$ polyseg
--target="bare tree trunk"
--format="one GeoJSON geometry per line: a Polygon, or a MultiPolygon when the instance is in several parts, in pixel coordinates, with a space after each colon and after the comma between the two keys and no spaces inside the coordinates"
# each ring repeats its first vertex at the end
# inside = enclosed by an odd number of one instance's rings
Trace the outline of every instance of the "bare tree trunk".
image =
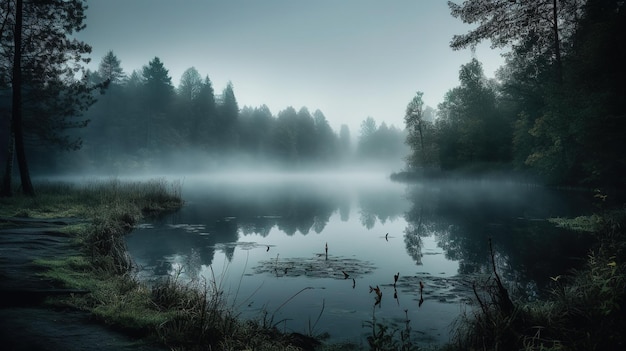
{"type": "Polygon", "coordinates": [[[557,0],[553,0],[553,22],[554,42],[555,58],[556,72],[557,76],[556,79],[559,86],[562,82],[562,65],[559,38],[558,15],[557,6],[557,0]]]}
{"type": "Polygon", "coordinates": [[[5,172],[3,177],[2,188],[0,191],[0,197],[9,197],[13,195],[12,190],[12,174],[13,170],[14,148],[14,135],[12,131],[12,127],[10,127],[8,134],[9,134],[8,141],[6,156],[5,172]]]}
{"type": "MultiPolygon", "coordinates": [[[[419,133],[422,152],[422,161],[423,165],[426,165],[426,154],[424,146],[424,141],[422,127],[422,119],[421,121],[422,116],[420,116],[420,120],[418,126],[419,133]]],[[[422,114],[420,111],[420,115],[422,114]]]]}
{"type": "Polygon", "coordinates": [[[14,39],[14,54],[12,84],[12,129],[15,140],[15,148],[20,175],[22,189],[25,194],[30,196],[34,196],[35,192],[31,181],[25,152],[22,122],[22,94],[21,59],[22,23],[23,0],[16,0],[16,7],[14,39]]]}

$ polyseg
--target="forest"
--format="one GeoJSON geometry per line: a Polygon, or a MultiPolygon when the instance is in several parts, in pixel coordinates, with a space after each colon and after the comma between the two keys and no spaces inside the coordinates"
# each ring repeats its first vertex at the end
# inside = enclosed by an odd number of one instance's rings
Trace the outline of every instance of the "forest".
{"type": "MultiPolygon", "coordinates": [[[[260,168],[279,167],[289,169],[305,167],[328,167],[351,161],[357,156],[363,162],[388,159],[394,157],[399,160],[406,148],[402,131],[393,126],[389,127],[383,122],[378,126],[371,116],[363,121],[357,144],[353,147],[349,128],[344,124],[339,131],[333,130],[322,111],[316,109],[312,114],[305,106],[299,109],[289,106],[274,115],[266,105],[255,107],[245,106],[239,107],[232,82],[217,95],[208,76],[202,77],[194,67],[190,67],[182,74],[178,87],[173,86],[168,71],[157,56],[140,70],[134,70],[129,76],[123,72],[120,61],[111,50],[102,59],[96,72],[86,71],[87,82],[92,86],[108,84],[105,92],[83,117],[91,121],[88,129],[75,136],[84,142],[78,161],[83,171],[100,172],[137,172],[163,169],[174,165],[180,172],[191,171],[216,170],[221,167],[233,167],[245,163],[260,168]]],[[[67,159],[58,163],[65,166],[73,160],[67,159]]]]}
{"type": "MultiPolygon", "coordinates": [[[[516,7],[506,1],[490,1],[481,6],[449,4],[452,15],[466,22],[479,24],[475,30],[455,36],[450,43],[453,49],[469,48],[486,39],[495,47],[507,47],[506,64],[498,70],[496,77],[487,79],[477,58],[459,68],[459,86],[451,88],[436,109],[424,105],[421,91],[407,104],[404,128],[377,123],[373,117],[365,117],[355,137],[345,124],[336,132],[322,111],[289,106],[275,114],[266,106],[239,106],[232,82],[217,94],[208,75],[203,76],[192,66],[181,75],[179,87],[174,87],[165,64],[157,57],[130,73],[122,71],[121,61],[111,50],[102,58],[95,72],[84,68],[91,46],[70,37],[71,30],[81,30],[85,16],[81,1],[46,6],[25,2],[22,19],[21,42],[36,43],[53,49],[46,55],[30,44],[15,52],[17,37],[10,31],[2,30],[0,90],[2,121],[2,157],[5,183],[10,183],[15,158],[21,171],[27,164],[37,173],[98,173],[145,172],[163,169],[185,171],[214,170],[220,167],[253,163],[258,167],[304,168],[367,164],[374,161],[406,160],[405,171],[432,169],[447,171],[474,169],[481,171],[504,169],[542,176],[542,181],[552,184],[615,188],[624,183],[625,93],[624,89],[625,25],[622,1],[574,1],[555,7],[548,1],[516,7]],[[20,74],[20,115],[18,123],[14,114],[16,69],[20,74]],[[68,15],[61,18],[53,16],[61,7],[68,15]],[[20,67],[12,64],[21,52],[20,67]]],[[[17,25],[10,8],[13,1],[3,1],[3,28],[17,25]]],[[[398,162],[384,165],[389,172],[398,171],[398,162]]]]}
{"type": "Polygon", "coordinates": [[[541,1],[522,4],[503,1],[471,1],[460,5],[450,2],[451,14],[467,23],[477,24],[476,29],[453,37],[450,45],[454,49],[470,47],[488,39],[494,47],[509,47],[505,65],[499,69],[495,78],[485,78],[480,61],[473,59],[459,69],[460,86],[450,89],[437,108],[437,118],[433,121],[425,121],[421,92],[409,103],[405,120],[412,152],[408,160],[409,169],[432,168],[454,170],[474,167],[480,169],[508,168],[540,175],[548,184],[591,187],[621,188],[625,182],[626,160],[624,155],[626,123],[626,91],[623,83],[626,78],[624,64],[626,57],[626,23],[624,3],[620,1],[599,0],[583,1],[541,1]]]}
{"type": "MultiPolygon", "coordinates": [[[[624,209],[626,105],[626,6],[623,0],[471,0],[448,3],[451,15],[474,28],[451,38],[452,50],[471,49],[486,40],[495,48],[507,48],[506,61],[494,77],[487,77],[477,57],[458,68],[459,86],[451,87],[437,107],[425,106],[422,82],[415,82],[415,95],[407,104],[401,128],[365,115],[357,132],[344,125],[334,131],[332,117],[300,105],[273,112],[266,106],[240,106],[233,82],[216,89],[209,75],[189,66],[175,87],[165,61],[146,52],[146,65],[127,73],[113,49],[101,57],[96,70],[87,69],[92,48],[72,35],[85,28],[86,0],[0,0],[0,195],[3,238],[16,220],[27,224],[52,217],[85,219],[85,223],[64,225],[65,233],[37,227],[37,234],[54,235],[43,247],[62,237],[83,246],[77,256],[48,262],[50,270],[68,267],[60,281],[74,289],[79,276],[85,296],[71,293],[73,308],[95,312],[101,322],[144,335],[157,335],[164,345],[192,349],[236,344],[231,349],[258,349],[279,339],[273,321],[255,330],[261,342],[251,341],[249,331],[259,325],[238,322],[221,304],[222,290],[188,289],[169,279],[153,288],[140,287],[124,236],[149,215],[157,217],[183,208],[182,184],[170,186],[163,180],[124,187],[119,180],[84,189],[38,181],[39,197],[30,177],[54,175],[203,174],[234,168],[252,175],[263,169],[308,171],[323,170],[360,170],[371,166],[408,177],[500,174],[529,176],[539,184],[520,184],[523,194],[535,200],[517,213],[496,202],[492,213],[477,205],[490,199],[484,192],[445,192],[438,182],[422,182],[402,196],[416,201],[402,205],[399,196],[384,188],[364,193],[353,203],[336,192],[343,184],[323,184],[338,198],[325,199],[317,189],[301,188],[315,195],[305,200],[289,190],[284,194],[262,185],[274,198],[237,202],[237,192],[248,194],[241,181],[223,202],[204,197],[184,209],[205,215],[202,225],[224,235],[224,242],[237,244],[239,237],[259,234],[265,241],[275,227],[288,239],[318,239],[321,250],[321,236],[336,213],[342,223],[354,218],[360,225],[354,234],[341,230],[341,235],[370,233],[372,248],[388,239],[375,225],[403,217],[408,226],[390,235],[410,257],[411,270],[423,262],[422,239],[437,233],[442,255],[460,262],[458,272],[471,274],[481,269],[493,278],[483,294],[473,282],[476,314],[457,323],[453,343],[443,349],[612,349],[623,345],[624,259],[624,209]],[[595,213],[574,218],[540,218],[532,212],[547,200],[527,190],[536,187],[545,190],[578,189],[595,213]],[[551,300],[512,301],[498,274],[500,263],[543,275],[537,286],[551,288],[551,300]],[[581,264],[577,270],[545,269],[556,250],[578,242],[585,246],[571,258],[581,264]],[[547,228],[555,225],[583,228],[584,233],[564,232],[549,244],[547,228]],[[506,223],[527,221],[517,232],[505,228],[506,223]],[[150,319],[138,328],[129,316],[150,319]],[[517,260],[508,256],[521,251],[530,255],[517,260]]],[[[409,347],[412,339],[376,323],[373,312],[372,336],[366,338],[372,350],[398,349],[394,334],[409,347]]],[[[485,182],[484,187],[511,202],[519,201],[519,196],[485,182]]],[[[5,242],[23,246],[12,253],[32,250],[22,238],[5,242]]],[[[257,245],[264,254],[278,252],[278,244],[257,245]]],[[[211,264],[216,247],[205,245],[202,253],[211,264]]],[[[361,238],[344,240],[351,250],[359,251],[361,238]]],[[[202,244],[214,236],[193,235],[202,244]]],[[[226,251],[227,260],[232,260],[235,246],[226,251]]],[[[356,183],[356,172],[348,174],[349,183],[356,183]]],[[[471,179],[469,189],[483,182],[471,179]]]]}

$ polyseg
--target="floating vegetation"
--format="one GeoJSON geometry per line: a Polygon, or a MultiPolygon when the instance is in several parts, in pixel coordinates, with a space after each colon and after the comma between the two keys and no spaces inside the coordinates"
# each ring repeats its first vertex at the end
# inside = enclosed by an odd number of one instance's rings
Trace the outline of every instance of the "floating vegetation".
{"type": "Polygon", "coordinates": [[[262,261],[259,262],[259,265],[253,268],[254,274],[271,274],[277,276],[285,276],[292,277],[305,276],[313,278],[331,278],[344,280],[350,278],[355,278],[372,273],[375,268],[371,262],[358,260],[359,259],[336,256],[338,257],[322,254],[316,254],[315,256],[307,258],[282,258],[277,255],[274,259],[262,261]]]}
{"type": "Polygon", "coordinates": [[[602,220],[601,216],[594,215],[589,216],[581,216],[574,218],[563,218],[559,217],[555,218],[549,218],[548,221],[554,224],[559,227],[575,231],[588,232],[593,232],[597,231],[601,224],[602,220]]]}
{"type": "Polygon", "coordinates": [[[169,224],[168,226],[171,228],[177,229],[181,229],[187,232],[192,233],[197,233],[204,234],[205,229],[206,231],[206,226],[201,224],[169,224]]]}
{"type": "MultiPolygon", "coordinates": [[[[401,276],[395,284],[396,288],[406,295],[413,296],[414,300],[418,301],[420,306],[426,300],[436,301],[440,303],[451,303],[470,302],[473,292],[471,284],[475,277],[462,276],[446,277],[438,277],[424,273],[413,276],[401,276]]],[[[393,284],[388,284],[387,286],[393,286],[393,284]]]]}

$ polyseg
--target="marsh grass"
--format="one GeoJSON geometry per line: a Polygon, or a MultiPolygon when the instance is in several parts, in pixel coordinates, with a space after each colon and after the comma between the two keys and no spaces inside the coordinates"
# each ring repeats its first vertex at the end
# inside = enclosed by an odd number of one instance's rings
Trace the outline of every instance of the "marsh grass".
{"type": "Polygon", "coordinates": [[[626,236],[623,229],[626,222],[626,211],[619,210],[591,219],[574,219],[578,223],[593,223],[598,226],[594,233],[598,237],[600,244],[588,254],[585,267],[560,276],[551,277],[553,281],[549,299],[529,303],[515,302],[514,309],[508,312],[501,308],[493,282],[484,284],[476,289],[475,305],[463,314],[455,326],[454,341],[443,349],[448,350],[602,350],[624,349],[626,341],[623,331],[626,327],[626,323],[623,314],[626,285],[626,236]]]}
{"type": "Polygon", "coordinates": [[[124,219],[128,222],[136,221],[143,216],[178,209],[182,204],[181,192],[182,188],[182,182],[170,182],[161,178],[142,182],[125,182],[118,179],[113,179],[101,181],[95,180],[78,183],[42,181],[35,184],[38,195],[34,197],[22,195],[16,188],[14,197],[0,197],[0,216],[9,217],[47,218],[70,217],[92,218],[96,214],[106,215],[108,211],[114,210],[129,217],[124,219]]]}

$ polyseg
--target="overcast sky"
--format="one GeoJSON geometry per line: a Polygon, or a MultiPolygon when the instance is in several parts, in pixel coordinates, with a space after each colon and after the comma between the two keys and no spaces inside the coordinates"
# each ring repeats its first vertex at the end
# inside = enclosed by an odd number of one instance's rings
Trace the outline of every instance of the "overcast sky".
{"type": "MultiPolygon", "coordinates": [[[[275,115],[288,106],[298,109],[304,105],[312,112],[319,108],[324,114],[337,132],[341,124],[348,124],[353,135],[357,135],[360,122],[370,115],[379,123],[384,121],[402,128],[405,108],[417,91],[424,91],[424,103],[435,108],[448,90],[458,85],[458,72],[461,65],[471,61],[471,50],[454,51],[448,46],[453,35],[467,32],[471,27],[452,17],[445,0],[185,0],[88,0],[87,28],[76,36],[93,46],[91,69],[95,69],[106,52],[112,50],[121,61],[126,74],[140,68],[158,55],[169,72],[176,87],[183,72],[193,66],[204,76],[208,75],[218,95],[231,80],[240,107],[266,104],[275,115]]],[[[489,48],[489,42],[477,48],[475,55],[482,64],[489,78],[503,62],[500,53],[489,48]]]]}

